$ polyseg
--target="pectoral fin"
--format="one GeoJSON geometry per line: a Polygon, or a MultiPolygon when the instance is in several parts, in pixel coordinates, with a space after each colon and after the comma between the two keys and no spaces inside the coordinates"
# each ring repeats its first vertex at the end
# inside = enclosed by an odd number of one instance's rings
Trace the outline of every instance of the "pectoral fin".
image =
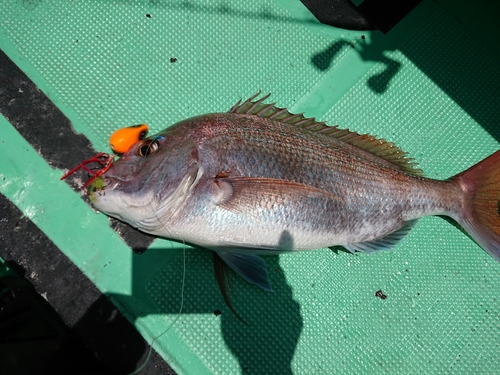
{"type": "Polygon", "coordinates": [[[409,233],[414,226],[418,220],[412,220],[405,223],[402,227],[391,233],[381,238],[374,240],[366,242],[353,243],[345,245],[343,245],[346,249],[353,253],[357,251],[369,253],[381,250],[386,250],[391,249],[397,246],[402,239],[409,233]]]}
{"type": "Polygon", "coordinates": [[[215,184],[219,187],[218,202],[219,206],[231,211],[241,213],[247,213],[252,211],[259,206],[269,207],[269,205],[281,205],[301,199],[324,198],[334,199],[336,198],[333,194],[315,187],[299,183],[292,181],[268,178],[240,177],[214,178],[215,184]]]}
{"type": "Polygon", "coordinates": [[[245,280],[258,286],[267,291],[273,291],[269,279],[265,261],[260,257],[256,255],[241,254],[225,251],[217,251],[220,258],[245,280]]]}

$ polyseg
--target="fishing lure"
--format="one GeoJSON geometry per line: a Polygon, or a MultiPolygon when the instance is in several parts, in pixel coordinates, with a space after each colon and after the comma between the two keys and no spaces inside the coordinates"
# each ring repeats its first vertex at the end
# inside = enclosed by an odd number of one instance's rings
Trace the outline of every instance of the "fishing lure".
{"type": "Polygon", "coordinates": [[[93,157],[84,161],[61,177],[61,180],[63,180],[80,169],[82,169],[93,176],[83,184],[82,189],[86,189],[86,187],[107,171],[109,170],[116,156],[125,153],[132,145],[141,140],[147,135],[149,129],[146,124],[140,124],[122,128],[114,132],[110,137],[110,146],[115,155],[110,155],[106,153],[99,153],[93,157]],[[91,163],[97,163],[101,165],[101,168],[93,169],[86,166],[91,163]]]}
{"type": "Polygon", "coordinates": [[[83,190],[91,183],[107,171],[111,166],[114,159],[116,155],[112,156],[106,153],[99,153],[91,158],[83,161],[79,165],[72,169],[62,176],[60,180],[63,180],[80,169],[82,169],[93,176],[90,179],[86,181],[82,187],[83,190]],[[97,163],[101,165],[101,168],[97,169],[91,169],[86,166],[91,163],[97,163]]]}
{"type": "Polygon", "coordinates": [[[131,146],[137,142],[145,138],[149,130],[147,124],[140,124],[122,128],[116,131],[111,135],[110,140],[110,146],[113,151],[118,154],[122,154],[128,151],[131,146]]]}

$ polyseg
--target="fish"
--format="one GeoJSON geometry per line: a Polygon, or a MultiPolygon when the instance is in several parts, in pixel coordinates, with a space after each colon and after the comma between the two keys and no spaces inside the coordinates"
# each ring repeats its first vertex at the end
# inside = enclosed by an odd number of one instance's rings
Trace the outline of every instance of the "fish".
{"type": "Polygon", "coordinates": [[[448,216],[454,220],[486,251],[500,262],[500,150],[469,169],[445,180],[426,179],[416,162],[394,144],[383,139],[326,124],[265,102],[270,94],[258,99],[258,93],[243,102],[239,100],[228,112],[206,114],[181,121],[154,135],[139,140],[88,185],[87,194],[96,209],[147,233],[208,249],[246,280],[268,291],[273,291],[262,255],[311,250],[343,245],[350,252],[371,252],[395,248],[410,231],[421,217],[432,215],[448,216]]]}

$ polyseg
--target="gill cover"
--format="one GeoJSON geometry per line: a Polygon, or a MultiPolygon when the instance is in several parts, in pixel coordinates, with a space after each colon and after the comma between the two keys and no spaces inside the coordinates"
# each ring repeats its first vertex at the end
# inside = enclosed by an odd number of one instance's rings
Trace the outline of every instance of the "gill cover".
{"type": "Polygon", "coordinates": [[[158,231],[162,229],[187,199],[191,191],[203,174],[203,169],[199,163],[197,151],[195,148],[196,158],[193,158],[185,173],[174,191],[170,195],[162,197],[153,215],[133,225],[134,226],[143,231],[155,235],[162,235],[158,231]]]}

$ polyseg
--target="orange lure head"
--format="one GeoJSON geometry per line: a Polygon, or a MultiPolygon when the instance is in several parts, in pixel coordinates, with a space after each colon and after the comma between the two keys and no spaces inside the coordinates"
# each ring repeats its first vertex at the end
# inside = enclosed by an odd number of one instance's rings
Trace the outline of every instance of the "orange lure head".
{"type": "Polygon", "coordinates": [[[141,124],[139,125],[135,125],[122,128],[114,132],[110,137],[110,146],[113,151],[117,154],[122,154],[126,152],[132,145],[141,140],[145,137],[148,132],[148,126],[145,124],[141,124]]]}

